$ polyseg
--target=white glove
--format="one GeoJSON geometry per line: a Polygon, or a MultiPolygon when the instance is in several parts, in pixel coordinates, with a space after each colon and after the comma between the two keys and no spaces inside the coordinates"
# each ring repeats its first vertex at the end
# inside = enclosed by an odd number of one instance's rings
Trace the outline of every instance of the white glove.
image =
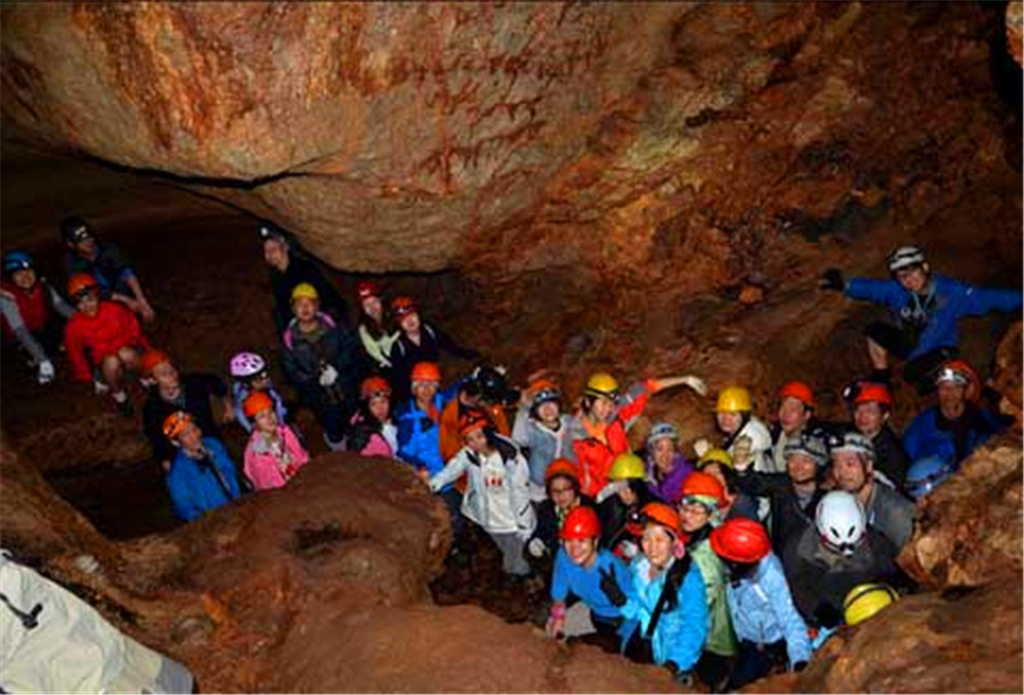
{"type": "Polygon", "coordinates": [[[37,379],[39,384],[46,384],[52,382],[55,377],[55,368],[51,361],[46,360],[38,365],[38,374],[37,379]]]}
{"type": "Polygon", "coordinates": [[[682,378],[682,383],[692,390],[702,396],[707,396],[707,387],[704,381],[698,377],[693,375],[687,375],[682,378]]]}
{"type": "Polygon", "coordinates": [[[621,490],[628,488],[628,482],[624,480],[609,483],[603,488],[599,492],[596,497],[596,502],[599,504],[605,500],[616,494],[621,490]]]}
{"type": "Polygon", "coordinates": [[[530,555],[535,558],[542,558],[547,549],[543,541],[539,538],[534,538],[529,541],[527,548],[530,555]]]}
{"type": "Polygon", "coordinates": [[[109,392],[110,388],[106,383],[99,381],[94,381],[94,390],[96,395],[104,395],[109,392]]]}
{"type": "Polygon", "coordinates": [[[326,365],[321,371],[319,379],[319,384],[323,387],[330,387],[335,383],[338,377],[338,371],[331,365],[326,365]]]}
{"type": "Polygon", "coordinates": [[[693,447],[696,454],[698,458],[702,457],[706,452],[712,448],[711,444],[706,438],[702,438],[693,443],[693,447]]]}
{"type": "Polygon", "coordinates": [[[735,442],[732,453],[734,465],[737,470],[742,471],[749,467],[753,458],[752,445],[752,441],[750,437],[746,435],[741,435],[735,442]]]}
{"type": "Polygon", "coordinates": [[[631,560],[639,554],[640,550],[639,546],[634,542],[630,540],[625,540],[620,542],[618,547],[621,549],[623,555],[626,559],[631,560]]]}

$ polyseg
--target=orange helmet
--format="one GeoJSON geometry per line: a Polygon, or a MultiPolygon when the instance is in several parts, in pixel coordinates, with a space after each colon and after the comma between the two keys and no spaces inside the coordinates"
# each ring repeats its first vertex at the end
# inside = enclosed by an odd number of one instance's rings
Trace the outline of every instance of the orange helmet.
{"type": "Polygon", "coordinates": [[[69,277],[67,290],[69,296],[73,299],[77,299],[80,294],[89,291],[95,291],[98,287],[98,283],[93,275],[86,273],[76,273],[69,277]]]}
{"type": "Polygon", "coordinates": [[[576,465],[570,461],[564,458],[556,458],[548,466],[545,472],[545,483],[549,483],[553,478],[561,476],[570,478],[578,482],[579,480],[579,473],[576,465]]]}
{"type": "Polygon", "coordinates": [[[893,403],[892,397],[890,391],[885,385],[872,383],[867,383],[862,386],[853,400],[854,405],[870,402],[876,402],[891,408],[893,403]]]}
{"type": "Polygon", "coordinates": [[[800,401],[807,407],[813,409],[817,405],[811,387],[804,382],[798,381],[792,381],[787,383],[780,389],[778,397],[780,401],[790,397],[795,398],[800,401]]]}
{"type": "Polygon", "coordinates": [[[691,501],[703,504],[709,502],[718,507],[722,507],[726,504],[724,489],[719,480],[708,474],[698,471],[694,471],[685,479],[681,489],[682,503],[687,503],[687,498],[695,498],[691,501]]]}
{"type": "Polygon", "coordinates": [[[440,383],[441,377],[439,366],[435,363],[431,362],[418,362],[413,368],[411,374],[411,382],[427,382],[440,383]]]}
{"type": "Polygon", "coordinates": [[[360,390],[360,398],[363,400],[368,400],[378,396],[388,398],[392,395],[392,390],[389,384],[384,378],[377,376],[371,376],[363,381],[360,390]]]}
{"type": "Polygon", "coordinates": [[[567,515],[559,534],[561,539],[597,538],[601,532],[600,524],[597,514],[593,508],[585,506],[577,506],[567,515]]]}
{"type": "Polygon", "coordinates": [[[177,439],[194,420],[192,416],[186,412],[179,410],[169,415],[163,422],[163,432],[166,437],[172,441],[177,439]]]}
{"type": "Polygon", "coordinates": [[[243,412],[247,418],[253,418],[259,413],[265,410],[274,408],[274,403],[270,396],[262,391],[254,391],[245,398],[243,405],[243,412]]]}
{"type": "Polygon", "coordinates": [[[418,308],[413,300],[407,296],[396,296],[391,303],[391,310],[396,316],[401,317],[418,311],[418,308]]]}
{"type": "Polygon", "coordinates": [[[459,422],[459,434],[464,437],[474,430],[487,427],[491,425],[490,418],[482,411],[473,409],[468,411],[461,416],[459,422]]]}
{"type": "Polygon", "coordinates": [[[170,362],[170,358],[168,354],[163,351],[158,349],[150,348],[143,353],[140,359],[140,369],[144,375],[151,375],[155,367],[164,362],[170,362]]]}
{"type": "Polygon", "coordinates": [[[683,537],[683,531],[680,518],[677,512],[669,506],[663,503],[657,502],[652,502],[644,506],[641,511],[641,516],[644,520],[645,524],[652,523],[665,527],[678,538],[683,537]]]}

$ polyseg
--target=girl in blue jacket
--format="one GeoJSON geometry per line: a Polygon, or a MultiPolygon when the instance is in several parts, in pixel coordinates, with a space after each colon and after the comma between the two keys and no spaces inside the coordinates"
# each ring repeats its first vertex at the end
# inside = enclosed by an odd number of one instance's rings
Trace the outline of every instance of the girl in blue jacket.
{"type": "Polygon", "coordinates": [[[756,521],[738,518],[728,521],[711,532],[710,541],[712,548],[723,560],[731,579],[726,591],[733,627],[739,642],[740,654],[727,687],[730,692],[766,675],[788,662],[790,670],[798,671],[806,667],[812,652],[807,626],[794,605],[781,563],[771,550],[771,542],[764,527],[756,521]]]}
{"type": "Polygon", "coordinates": [[[629,657],[640,662],[652,662],[667,667],[679,683],[686,686],[692,685],[691,673],[702,653],[709,629],[709,619],[703,579],[697,566],[685,552],[681,523],[677,511],[662,503],[654,502],[646,505],[640,513],[644,528],[641,544],[643,552],[631,563],[632,595],[628,597],[607,581],[602,585],[612,602],[622,604],[621,611],[626,622],[622,631],[624,650],[629,657]]]}

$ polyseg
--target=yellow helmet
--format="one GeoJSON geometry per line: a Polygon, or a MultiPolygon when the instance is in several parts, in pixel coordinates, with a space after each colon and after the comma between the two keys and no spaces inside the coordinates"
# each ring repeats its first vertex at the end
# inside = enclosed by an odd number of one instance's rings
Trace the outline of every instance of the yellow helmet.
{"type": "Polygon", "coordinates": [[[751,399],[749,392],[744,388],[736,386],[729,386],[719,393],[715,412],[748,412],[752,410],[751,399]]]}
{"type": "Polygon", "coordinates": [[[859,585],[850,590],[844,600],[844,619],[847,625],[856,625],[871,617],[899,598],[898,594],[886,584],[868,583],[859,585]]]}
{"type": "Polygon", "coordinates": [[[301,298],[316,300],[320,299],[318,293],[315,287],[309,283],[304,282],[296,285],[293,289],[291,295],[291,302],[294,302],[301,298]]]}
{"type": "Polygon", "coordinates": [[[607,477],[611,481],[616,481],[633,479],[642,480],[646,477],[645,465],[642,459],[638,456],[632,453],[624,453],[618,455],[614,460],[607,477]]]}
{"type": "Polygon", "coordinates": [[[718,448],[713,448],[706,451],[699,459],[697,463],[698,471],[709,463],[715,462],[731,469],[734,468],[732,456],[725,450],[718,448]]]}
{"type": "Polygon", "coordinates": [[[615,378],[609,374],[604,372],[599,372],[594,374],[588,379],[584,393],[588,396],[609,398],[613,400],[617,399],[619,392],[619,385],[615,378]]]}

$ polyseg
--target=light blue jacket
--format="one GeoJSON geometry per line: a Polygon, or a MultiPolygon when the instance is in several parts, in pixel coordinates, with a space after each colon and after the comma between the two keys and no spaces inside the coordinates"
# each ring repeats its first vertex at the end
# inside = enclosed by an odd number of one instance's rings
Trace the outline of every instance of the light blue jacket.
{"type": "Polygon", "coordinates": [[[775,554],[771,553],[761,561],[751,576],[727,586],[727,598],[735,634],[739,639],[765,645],[785,639],[791,667],[797,662],[810,660],[811,647],[807,626],[794,605],[781,563],[775,554]]]}
{"type": "MultiPolygon", "coordinates": [[[[963,316],[987,314],[992,311],[1019,312],[1022,306],[1022,290],[1003,290],[975,287],[944,276],[933,275],[931,280],[933,284],[934,306],[926,309],[927,321],[919,338],[918,344],[908,357],[913,359],[940,347],[954,347],[958,344],[957,320],[963,316]]],[[[889,307],[900,321],[908,319],[913,312],[915,303],[912,293],[905,289],[894,279],[882,280],[878,279],[852,278],[846,283],[845,294],[851,298],[870,301],[889,307]]]]}
{"type": "MultiPolygon", "coordinates": [[[[654,662],[661,666],[672,660],[683,672],[693,669],[700,657],[709,631],[709,619],[703,579],[696,562],[692,563],[678,591],[677,604],[673,610],[664,609],[651,639],[654,662]]],[[[630,566],[633,590],[621,612],[626,621],[622,631],[624,648],[635,630],[641,630],[640,635],[645,635],[666,581],[668,567],[652,580],[648,578],[650,563],[645,555],[639,555],[630,566]]]]}

